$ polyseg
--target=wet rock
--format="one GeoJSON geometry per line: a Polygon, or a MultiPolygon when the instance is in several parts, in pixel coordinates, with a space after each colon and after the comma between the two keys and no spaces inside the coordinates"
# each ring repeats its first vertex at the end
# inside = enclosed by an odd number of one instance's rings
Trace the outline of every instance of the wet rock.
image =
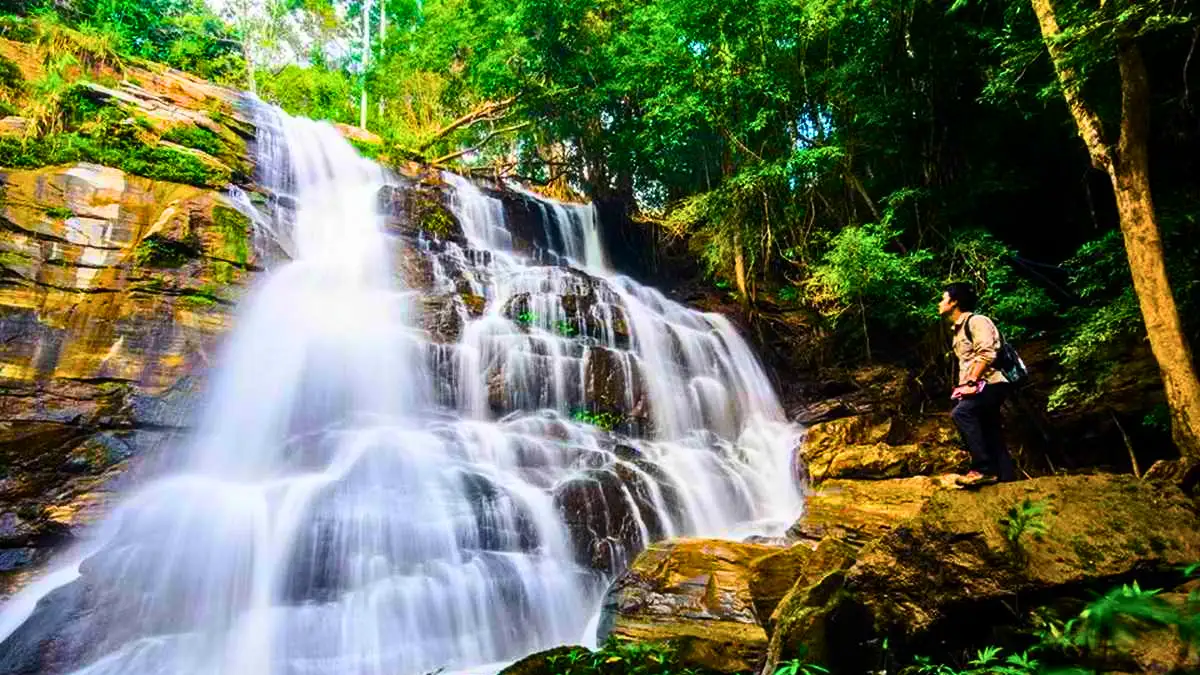
{"type": "Polygon", "coordinates": [[[405,180],[400,185],[388,185],[380,189],[378,196],[380,210],[385,216],[387,228],[410,239],[422,238],[466,244],[461,224],[453,213],[446,205],[445,200],[449,192],[440,185],[405,180]]]}
{"type": "Polygon", "coordinates": [[[668,642],[677,648],[677,659],[683,664],[730,673],[750,670],[758,664],[766,649],[767,636],[756,616],[750,580],[750,565],[753,560],[776,551],[770,547],[717,540],[683,539],[654,544],[639,555],[633,566],[610,586],[603,605],[599,637],[668,642]]]}
{"type": "Polygon", "coordinates": [[[74,663],[82,648],[66,629],[77,619],[84,605],[86,592],[83,582],[76,581],[52,591],[39,602],[32,616],[13,632],[7,639],[0,643],[0,672],[16,675],[30,675],[37,673],[62,672],[64,664],[74,663]]]}
{"type": "Polygon", "coordinates": [[[422,309],[420,318],[423,327],[434,341],[442,343],[456,343],[461,334],[465,310],[456,296],[422,296],[421,301],[422,309]]]}
{"type": "Polygon", "coordinates": [[[860,415],[818,423],[808,428],[802,448],[802,455],[812,480],[818,482],[831,478],[854,478],[875,479],[946,473],[965,470],[969,464],[969,455],[959,447],[957,430],[947,415],[930,416],[905,435],[904,442],[892,442],[898,425],[897,418],[860,415]]]}
{"type": "Polygon", "coordinates": [[[617,414],[623,417],[647,419],[651,416],[648,400],[636,360],[627,352],[600,347],[589,347],[585,353],[584,362],[584,397],[594,409],[617,414]]]}
{"type": "Polygon", "coordinates": [[[497,675],[557,675],[563,672],[563,666],[557,661],[578,652],[588,652],[587,648],[580,646],[561,646],[526,656],[501,670],[497,675]]]}
{"type": "Polygon", "coordinates": [[[631,562],[632,554],[648,543],[662,536],[662,523],[651,499],[646,476],[619,464],[610,468],[590,470],[556,488],[554,495],[554,507],[561,513],[570,536],[576,559],[582,565],[611,574],[624,568],[631,562]]]}

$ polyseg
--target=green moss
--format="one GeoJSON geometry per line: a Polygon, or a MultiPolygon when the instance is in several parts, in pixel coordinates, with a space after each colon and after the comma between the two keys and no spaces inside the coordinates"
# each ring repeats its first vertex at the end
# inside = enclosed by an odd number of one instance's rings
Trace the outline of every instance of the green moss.
{"type": "Polygon", "coordinates": [[[219,304],[217,299],[212,295],[202,290],[188,290],[180,294],[180,303],[197,308],[207,308],[215,306],[219,304]]]}
{"type": "Polygon", "coordinates": [[[1104,554],[1100,548],[1086,540],[1084,537],[1078,535],[1071,538],[1070,542],[1071,546],[1079,560],[1082,568],[1089,572],[1094,572],[1098,563],[1103,562],[1105,558],[1104,554]]]}
{"type": "Polygon", "coordinates": [[[374,160],[379,157],[383,150],[383,145],[379,143],[371,143],[356,139],[350,138],[349,141],[354,148],[364,157],[374,160]]]}
{"type": "Polygon", "coordinates": [[[213,211],[213,222],[222,239],[222,249],[217,253],[219,257],[225,258],[243,266],[247,264],[249,258],[251,222],[249,218],[235,209],[223,206],[214,206],[213,211]]]}
{"type": "Polygon", "coordinates": [[[31,259],[18,253],[10,251],[0,251],[0,267],[9,268],[24,266],[30,264],[31,259]]]}
{"type": "Polygon", "coordinates": [[[19,42],[33,42],[37,37],[37,32],[34,26],[28,21],[16,16],[8,15],[10,16],[0,16],[0,37],[19,42]]]}
{"type": "Polygon", "coordinates": [[[624,421],[624,416],[618,413],[605,411],[601,411],[597,412],[584,409],[577,409],[572,412],[572,418],[577,421],[592,425],[605,431],[611,432],[620,424],[624,421]]]}
{"type": "Polygon", "coordinates": [[[17,116],[19,112],[17,108],[7,101],[0,100],[0,118],[12,116],[17,116]]]}
{"type": "Polygon", "coordinates": [[[138,131],[138,124],[114,108],[102,105],[77,89],[65,96],[62,114],[71,131],[29,139],[0,137],[0,168],[32,168],[85,161],[118,168],[129,173],[157,180],[214,188],[227,185],[232,177],[229,169],[208,164],[190,153],[166,146],[149,143],[138,131]]]}
{"type": "Polygon", "coordinates": [[[172,241],[155,235],[151,235],[142,240],[134,250],[134,259],[138,266],[158,268],[177,268],[187,263],[198,255],[196,251],[183,243],[172,241]]]}
{"type": "Polygon", "coordinates": [[[446,239],[453,235],[455,228],[455,221],[445,208],[439,203],[431,199],[422,199],[415,204],[415,214],[419,228],[425,233],[440,239],[446,239]]]}
{"type": "Polygon", "coordinates": [[[225,149],[219,137],[209,130],[194,126],[179,126],[171,129],[164,133],[161,139],[204,152],[215,157],[220,156],[225,149]]]}
{"type": "Polygon", "coordinates": [[[48,216],[57,220],[64,220],[73,217],[74,213],[70,208],[64,207],[51,207],[44,209],[44,213],[48,216]]]}
{"type": "Polygon", "coordinates": [[[18,65],[13,61],[0,54],[0,88],[12,91],[19,91],[24,89],[25,83],[24,77],[18,65]]]}

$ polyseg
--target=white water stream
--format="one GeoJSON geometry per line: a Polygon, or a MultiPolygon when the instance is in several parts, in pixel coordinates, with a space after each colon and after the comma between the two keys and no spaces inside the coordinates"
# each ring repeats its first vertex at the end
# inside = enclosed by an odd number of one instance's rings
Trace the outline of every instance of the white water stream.
{"type": "MultiPolygon", "coordinates": [[[[608,269],[594,209],[525,196],[541,224],[539,256],[521,250],[502,203],[459,176],[446,175],[467,245],[430,240],[419,245],[431,268],[432,288],[399,288],[389,254],[396,244],[377,211],[377,194],[389,179],[378,166],[361,158],[330,126],[263,111],[259,134],[261,182],[291,204],[270,226],[294,260],[268,274],[242,307],[181,469],[146,486],[115,509],[103,529],[110,534],[98,551],[40,583],[37,593],[78,588],[74,609],[58,633],[45,671],[98,675],[398,675],[476,668],[582,638],[608,580],[651,540],[685,534],[738,536],[792,522],[802,508],[794,454],[800,430],[786,421],[768,381],[747,345],[724,317],[692,311],[608,269]],[[422,317],[433,301],[452,315],[458,334],[444,341],[423,328],[422,317]]],[[[0,611],[1,650],[28,639],[31,590],[0,611]]]]}

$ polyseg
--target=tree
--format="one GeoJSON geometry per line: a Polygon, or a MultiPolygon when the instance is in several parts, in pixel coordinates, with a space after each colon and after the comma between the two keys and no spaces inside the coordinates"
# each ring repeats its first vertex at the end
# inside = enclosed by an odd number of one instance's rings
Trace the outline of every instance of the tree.
{"type": "Polygon", "coordinates": [[[1098,9],[1081,11],[1082,26],[1071,33],[1063,30],[1053,0],[1031,0],[1042,34],[1069,110],[1095,167],[1109,175],[1114,190],[1119,220],[1134,285],[1152,351],[1159,367],[1171,414],[1173,439],[1186,459],[1200,460],[1200,385],[1169,281],[1164,251],[1150,185],[1148,141],[1150,121],[1149,77],[1137,39],[1156,27],[1185,20],[1172,15],[1162,3],[1121,0],[1100,0],[1098,9]],[[1113,49],[1119,70],[1121,95],[1119,137],[1115,147],[1111,144],[1096,106],[1085,97],[1078,50],[1099,48],[1113,49]],[[1086,45],[1071,44],[1072,35],[1089,35],[1086,45]]]}

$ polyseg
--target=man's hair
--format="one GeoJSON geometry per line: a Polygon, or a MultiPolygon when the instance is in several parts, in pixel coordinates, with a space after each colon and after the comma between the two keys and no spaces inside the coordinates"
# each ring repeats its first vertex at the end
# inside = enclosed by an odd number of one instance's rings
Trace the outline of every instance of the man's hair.
{"type": "Polygon", "coordinates": [[[969,284],[965,282],[954,282],[945,286],[944,290],[948,295],[951,300],[955,302],[960,310],[971,312],[975,311],[978,303],[978,296],[973,287],[969,284]]]}

